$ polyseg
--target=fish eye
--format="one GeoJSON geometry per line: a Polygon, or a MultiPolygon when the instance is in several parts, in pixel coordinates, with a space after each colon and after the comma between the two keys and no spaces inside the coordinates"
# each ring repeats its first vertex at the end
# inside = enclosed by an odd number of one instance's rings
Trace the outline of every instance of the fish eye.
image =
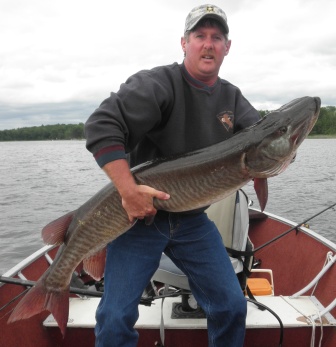
{"type": "Polygon", "coordinates": [[[282,134],[280,135],[287,133],[287,127],[285,126],[283,126],[279,128],[279,131],[278,129],[279,134],[282,134]]]}

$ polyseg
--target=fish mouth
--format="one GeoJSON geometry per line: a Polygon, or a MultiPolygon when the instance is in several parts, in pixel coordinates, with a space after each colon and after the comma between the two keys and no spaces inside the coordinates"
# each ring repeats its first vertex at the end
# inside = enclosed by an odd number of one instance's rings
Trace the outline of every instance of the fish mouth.
{"type": "Polygon", "coordinates": [[[293,134],[290,139],[293,145],[296,145],[299,138],[300,138],[300,134],[298,133],[294,134],[293,134]]]}
{"type": "MultiPolygon", "coordinates": [[[[314,97],[310,100],[314,102],[310,105],[310,111],[309,117],[306,113],[302,113],[298,120],[295,121],[288,129],[295,129],[291,135],[290,134],[289,139],[293,147],[296,148],[298,147],[312,130],[318,118],[320,110],[321,103],[321,99],[318,97],[314,97]]],[[[297,107],[300,108],[301,103],[301,99],[296,99],[287,105],[288,109],[297,107]]],[[[298,112],[303,112],[299,108],[298,112]]]]}
{"type": "Polygon", "coordinates": [[[318,97],[314,97],[315,103],[316,103],[316,107],[315,114],[317,118],[318,115],[320,110],[321,104],[321,99],[318,97]]]}
{"type": "Polygon", "coordinates": [[[290,136],[290,140],[291,140],[293,146],[298,147],[308,135],[310,133],[314,126],[318,117],[319,113],[319,107],[317,104],[317,110],[311,118],[305,122],[295,130],[295,132],[290,136]]]}
{"type": "Polygon", "coordinates": [[[305,139],[307,132],[306,127],[303,125],[292,134],[289,139],[291,143],[294,148],[299,146],[301,142],[305,139]]]}

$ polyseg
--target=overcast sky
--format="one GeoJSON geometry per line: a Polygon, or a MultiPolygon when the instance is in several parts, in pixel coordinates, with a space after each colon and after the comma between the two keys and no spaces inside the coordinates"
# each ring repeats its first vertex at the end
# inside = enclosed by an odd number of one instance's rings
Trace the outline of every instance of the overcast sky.
{"type": "MultiPolygon", "coordinates": [[[[128,76],[140,70],[183,60],[180,39],[183,32],[185,18],[192,7],[205,3],[198,0],[132,0],[124,1],[102,0],[0,0],[0,130],[46,124],[85,122],[90,114],[111,91],[115,92],[128,76]]],[[[219,75],[236,85],[257,109],[275,109],[297,97],[308,95],[321,97],[323,106],[336,106],[336,0],[226,0],[211,2],[221,7],[227,14],[232,44],[230,53],[225,59],[219,75]]]]}

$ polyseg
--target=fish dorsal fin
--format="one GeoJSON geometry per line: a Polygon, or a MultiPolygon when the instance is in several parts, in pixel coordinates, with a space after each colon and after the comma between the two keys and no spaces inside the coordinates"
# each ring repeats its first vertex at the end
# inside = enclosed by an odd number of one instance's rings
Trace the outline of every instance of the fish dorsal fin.
{"type": "Polygon", "coordinates": [[[84,269],[90,276],[96,280],[100,280],[104,275],[106,256],[106,247],[105,247],[93,255],[83,260],[83,263],[84,269]]]}
{"type": "Polygon", "coordinates": [[[254,187],[259,203],[262,212],[265,208],[267,203],[268,197],[268,185],[267,178],[254,178],[254,187]]]}
{"type": "Polygon", "coordinates": [[[42,230],[42,238],[45,243],[51,245],[59,245],[63,243],[65,238],[66,233],[74,215],[74,211],[73,211],[51,222],[45,226],[42,230]]]}

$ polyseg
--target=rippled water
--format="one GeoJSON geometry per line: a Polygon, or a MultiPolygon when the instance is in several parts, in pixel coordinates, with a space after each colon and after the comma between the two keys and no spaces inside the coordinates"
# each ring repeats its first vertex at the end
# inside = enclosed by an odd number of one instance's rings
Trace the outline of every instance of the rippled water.
{"type": "MultiPolygon", "coordinates": [[[[40,232],[44,225],[66,213],[77,208],[107,183],[108,179],[96,164],[91,155],[85,148],[85,141],[48,141],[44,142],[16,142],[0,143],[0,275],[33,252],[39,249],[43,244],[40,237],[40,232]]],[[[283,174],[269,180],[269,201],[265,210],[297,222],[301,222],[336,201],[336,139],[308,139],[301,146],[296,160],[283,174]]],[[[336,242],[336,214],[334,209],[324,214],[310,222],[311,228],[336,242]]],[[[251,183],[245,189],[258,206],[251,183]]]]}

